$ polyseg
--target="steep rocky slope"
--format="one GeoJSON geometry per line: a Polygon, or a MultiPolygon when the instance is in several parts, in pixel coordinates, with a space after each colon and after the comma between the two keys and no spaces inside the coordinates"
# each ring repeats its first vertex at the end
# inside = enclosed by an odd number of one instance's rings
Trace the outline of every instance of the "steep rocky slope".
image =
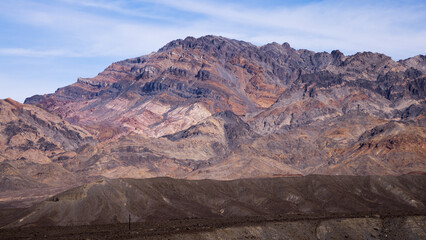
{"type": "Polygon", "coordinates": [[[45,197],[45,193],[57,192],[62,190],[67,187],[74,186],[81,182],[79,177],[64,168],[59,161],[76,156],[79,147],[90,144],[94,144],[96,141],[92,135],[84,129],[70,124],[57,115],[46,111],[36,106],[21,104],[10,99],[0,100],[0,203],[15,198],[20,198],[25,201],[25,197],[34,198],[45,197]],[[20,196],[23,194],[27,196],[20,196]]]}
{"type": "Polygon", "coordinates": [[[415,120],[389,121],[364,114],[353,113],[311,124],[292,128],[283,128],[271,134],[261,135],[239,117],[230,111],[215,114],[203,121],[185,130],[158,138],[150,138],[135,134],[130,134],[114,140],[104,142],[95,147],[89,147],[73,158],[62,162],[67,170],[74,172],[80,172],[90,176],[103,176],[111,178],[124,177],[140,178],[164,176],[195,179],[232,179],[258,177],[304,175],[316,173],[327,174],[371,175],[394,175],[426,172],[426,136],[423,121],[419,118],[415,120]]]}

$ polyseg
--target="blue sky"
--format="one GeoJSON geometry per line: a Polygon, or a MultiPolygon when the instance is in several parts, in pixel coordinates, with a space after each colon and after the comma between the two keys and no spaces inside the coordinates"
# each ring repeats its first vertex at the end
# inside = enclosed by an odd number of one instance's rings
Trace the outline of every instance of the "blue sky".
{"type": "Polygon", "coordinates": [[[384,52],[395,60],[403,59],[419,54],[426,54],[426,0],[396,1],[338,1],[334,0],[316,1],[241,0],[235,1],[215,0],[130,0],[126,1],[86,0],[1,0],[0,5],[0,99],[10,97],[22,102],[25,98],[34,95],[54,92],[58,88],[75,82],[78,77],[93,77],[113,62],[150,53],[157,50],[171,40],[188,36],[198,37],[211,34],[247,41],[259,46],[271,42],[289,42],[291,46],[297,49],[303,48],[318,51],[329,51],[339,49],[346,55],[362,51],[384,52]]]}

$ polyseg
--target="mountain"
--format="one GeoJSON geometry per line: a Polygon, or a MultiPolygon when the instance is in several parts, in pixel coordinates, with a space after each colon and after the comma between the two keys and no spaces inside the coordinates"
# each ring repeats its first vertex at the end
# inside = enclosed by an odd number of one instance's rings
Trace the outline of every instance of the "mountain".
{"type": "Polygon", "coordinates": [[[352,56],[345,56],[339,51],[317,53],[306,50],[295,50],[286,43],[282,45],[274,43],[259,47],[245,42],[214,36],[207,36],[196,39],[189,37],[184,40],[172,41],[157,52],[147,55],[114,63],[94,78],[79,78],[75,84],[59,89],[53,94],[29,97],[24,103],[37,104],[59,114],[69,121],[97,131],[101,139],[111,138],[124,132],[133,132],[149,137],[158,137],[178,132],[198,123],[215,113],[230,110],[254,124],[257,131],[269,133],[284,126],[305,124],[313,121],[340,116],[352,111],[357,111],[387,119],[401,119],[402,114],[424,107],[425,89],[424,61],[421,56],[397,62],[382,54],[368,52],[358,53],[352,56]]]}
{"type": "Polygon", "coordinates": [[[56,113],[65,119],[88,130],[102,142],[102,147],[89,150],[84,156],[78,156],[68,164],[81,163],[78,171],[89,170],[90,174],[112,177],[147,177],[164,176],[196,178],[234,179],[244,177],[272,176],[319,173],[326,174],[352,174],[356,175],[421,173],[426,171],[425,130],[425,71],[426,61],[422,55],[396,62],[386,55],[368,52],[347,56],[336,50],[329,53],[292,49],[288,43],[281,44],[273,43],[259,47],[246,42],[213,36],[172,41],[156,52],[143,56],[114,63],[94,78],[79,78],[76,83],[58,90],[53,94],[33,96],[24,101],[56,113]]]}

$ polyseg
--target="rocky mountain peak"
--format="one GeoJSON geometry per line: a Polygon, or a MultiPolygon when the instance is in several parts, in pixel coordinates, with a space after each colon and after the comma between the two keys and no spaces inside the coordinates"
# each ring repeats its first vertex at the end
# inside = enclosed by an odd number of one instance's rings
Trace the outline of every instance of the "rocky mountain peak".
{"type": "Polygon", "coordinates": [[[287,42],[285,42],[282,44],[283,48],[284,48],[288,50],[292,48],[291,47],[289,43],[287,42]]]}
{"type": "Polygon", "coordinates": [[[4,105],[2,104],[10,104],[10,106],[12,106],[16,109],[22,109],[23,105],[20,103],[10,98],[7,98],[3,100],[0,100],[0,102],[3,102],[0,104],[4,105]]]}
{"type": "Polygon", "coordinates": [[[185,50],[192,50],[197,49],[206,52],[212,52],[210,51],[219,52],[234,52],[245,48],[252,47],[256,47],[249,43],[219,36],[208,35],[199,38],[189,37],[172,41],[163,47],[159,49],[159,53],[160,52],[168,51],[177,47],[179,47],[185,50]]]}
{"type": "Polygon", "coordinates": [[[420,71],[425,74],[426,74],[426,55],[419,55],[403,60],[398,61],[405,66],[414,68],[420,71]]]}

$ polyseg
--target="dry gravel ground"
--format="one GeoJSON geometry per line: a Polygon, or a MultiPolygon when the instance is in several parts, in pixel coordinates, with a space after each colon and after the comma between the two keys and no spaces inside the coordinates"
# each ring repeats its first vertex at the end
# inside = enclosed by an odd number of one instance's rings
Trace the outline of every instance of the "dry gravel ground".
{"type": "Polygon", "coordinates": [[[270,219],[259,217],[233,218],[223,219],[192,219],[137,223],[132,223],[130,231],[127,224],[62,227],[31,227],[7,229],[0,230],[0,239],[130,239],[297,239],[404,239],[409,240],[426,239],[426,215],[411,216],[399,214],[397,215],[349,216],[340,215],[319,216],[307,215],[287,216],[275,219],[270,219]]]}

